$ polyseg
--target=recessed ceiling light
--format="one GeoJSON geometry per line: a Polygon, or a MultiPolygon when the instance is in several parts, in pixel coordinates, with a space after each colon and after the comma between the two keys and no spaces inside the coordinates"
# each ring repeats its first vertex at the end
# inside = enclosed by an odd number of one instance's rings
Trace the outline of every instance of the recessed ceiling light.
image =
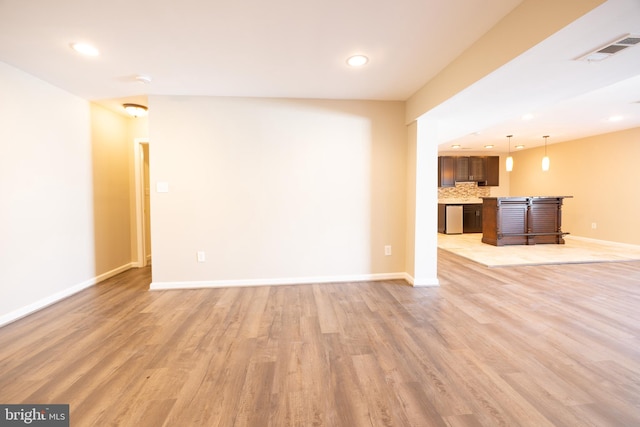
{"type": "Polygon", "coordinates": [[[356,55],[349,57],[346,62],[350,66],[355,67],[359,67],[363,66],[368,63],[369,60],[367,56],[362,55],[356,55]]]}
{"type": "Polygon", "coordinates": [[[530,120],[534,118],[534,115],[530,113],[529,113],[522,115],[522,120],[530,120]]]}
{"type": "Polygon", "coordinates": [[[456,149],[458,149],[462,147],[458,144],[455,144],[451,146],[451,148],[456,149]]]}
{"type": "Polygon", "coordinates": [[[83,55],[88,56],[92,56],[94,57],[99,55],[99,52],[97,48],[89,44],[83,43],[73,43],[69,46],[77,52],[83,55]]]}
{"type": "Polygon", "coordinates": [[[607,120],[610,122],[615,122],[623,120],[623,117],[621,116],[612,116],[607,120]]]}
{"type": "Polygon", "coordinates": [[[522,149],[526,146],[522,145],[516,145],[515,148],[518,149],[522,149]]]}
{"type": "Polygon", "coordinates": [[[488,144],[489,145],[485,145],[484,148],[489,149],[494,148],[494,145],[488,144]]]}

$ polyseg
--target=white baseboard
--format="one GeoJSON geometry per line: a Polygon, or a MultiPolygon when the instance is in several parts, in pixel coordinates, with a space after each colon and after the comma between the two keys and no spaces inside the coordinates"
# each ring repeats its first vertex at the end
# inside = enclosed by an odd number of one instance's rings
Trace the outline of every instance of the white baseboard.
{"type": "Polygon", "coordinates": [[[572,240],[578,240],[595,243],[605,245],[614,245],[628,248],[632,250],[637,250],[640,246],[640,245],[604,240],[581,236],[573,235],[564,236],[564,239],[572,240]]]}
{"type": "Polygon", "coordinates": [[[55,303],[100,282],[127,270],[135,266],[134,263],[129,263],[92,278],[37,301],[21,308],[0,316],[0,327],[15,321],[55,303]]]}
{"type": "Polygon", "coordinates": [[[407,273],[408,279],[404,279],[414,287],[435,287],[440,286],[439,280],[436,278],[427,279],[423,279],[417,280],[411,276],[407,273]]]}
{"type": "Polygon", "coordinates": [[[408,279],[412,277],[405,273],[384,273],[380,274],[371,274],[340,276],[327,276],[305,277],[266,279],[238,280],[193,281],[167,282],[152,282],[149,290],[193,289],[206,288],[236,287],[265,286],[303,284],[330,283],[369,281],[398,280],[404,280],[411,283],[408,279]]]}
{"type": "Polygon", "coordinates": [[[404,272],[406,273],[401,273],[403,277],[402,278],[408,283],[414,287],[436,287],[440,285],[438,278],[416,280],[415,278],[408,273],[404,272]]]}

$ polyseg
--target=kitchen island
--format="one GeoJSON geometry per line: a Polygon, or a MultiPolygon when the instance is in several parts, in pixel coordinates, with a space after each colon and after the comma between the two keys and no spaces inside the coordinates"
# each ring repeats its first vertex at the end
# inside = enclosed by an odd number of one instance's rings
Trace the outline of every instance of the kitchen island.
{"type": "Polygon", "coordinates": [[[564,244],[563,236],[570,233],[561,231],[561,220],[563,199],[573,196],[533,196],[531,197],[483,197],[482,222],[482,242],[496,246],[513,245],[558,244],[564,244]]]}

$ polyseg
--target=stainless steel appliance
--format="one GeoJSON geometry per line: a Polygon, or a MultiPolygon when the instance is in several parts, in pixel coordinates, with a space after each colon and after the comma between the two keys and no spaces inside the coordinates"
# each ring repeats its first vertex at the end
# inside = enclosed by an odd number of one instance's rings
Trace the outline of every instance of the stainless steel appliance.
{"type": "Polygon", "coordinates": [[[445,221],[445,234],[463,234],[463,205],[447,205],[445,211],[446,218],[445,221]]]}

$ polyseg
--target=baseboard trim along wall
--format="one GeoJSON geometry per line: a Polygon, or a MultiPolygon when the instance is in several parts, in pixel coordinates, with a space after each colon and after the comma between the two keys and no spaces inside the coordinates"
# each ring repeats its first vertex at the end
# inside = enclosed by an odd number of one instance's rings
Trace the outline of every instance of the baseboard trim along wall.
{"type": "Polygon", "coordinates": [[[168,290],[210,288],[233,287],[267,286],[284,285],[351,282],[370,281],[399,280],[404,280],[412,284],[413,278],[406,273],[384,273],[380,274],[369,274],[342,276],[325,276],[286,278],[266,279],[238,280],[193,281],[167,282],[152,282],[150,286],[150,290],[168,290]]]}
{"type": "Polygon", "coordinates": [[[405,280],[414,287],[436,287],[440,285],[438,280],[437,277],[432,279],[423,279],[417,280],[413,277],[407,273],[403,273],[405,274],[405,280]]]}
{"type": "Polygon", "coordinates": [[[135,266],[135,263],[129,263],[75,285],[23,307],[8,313],[0,316],[0,327],[20,319],[72,295],[129,269],[135,266]]]}

